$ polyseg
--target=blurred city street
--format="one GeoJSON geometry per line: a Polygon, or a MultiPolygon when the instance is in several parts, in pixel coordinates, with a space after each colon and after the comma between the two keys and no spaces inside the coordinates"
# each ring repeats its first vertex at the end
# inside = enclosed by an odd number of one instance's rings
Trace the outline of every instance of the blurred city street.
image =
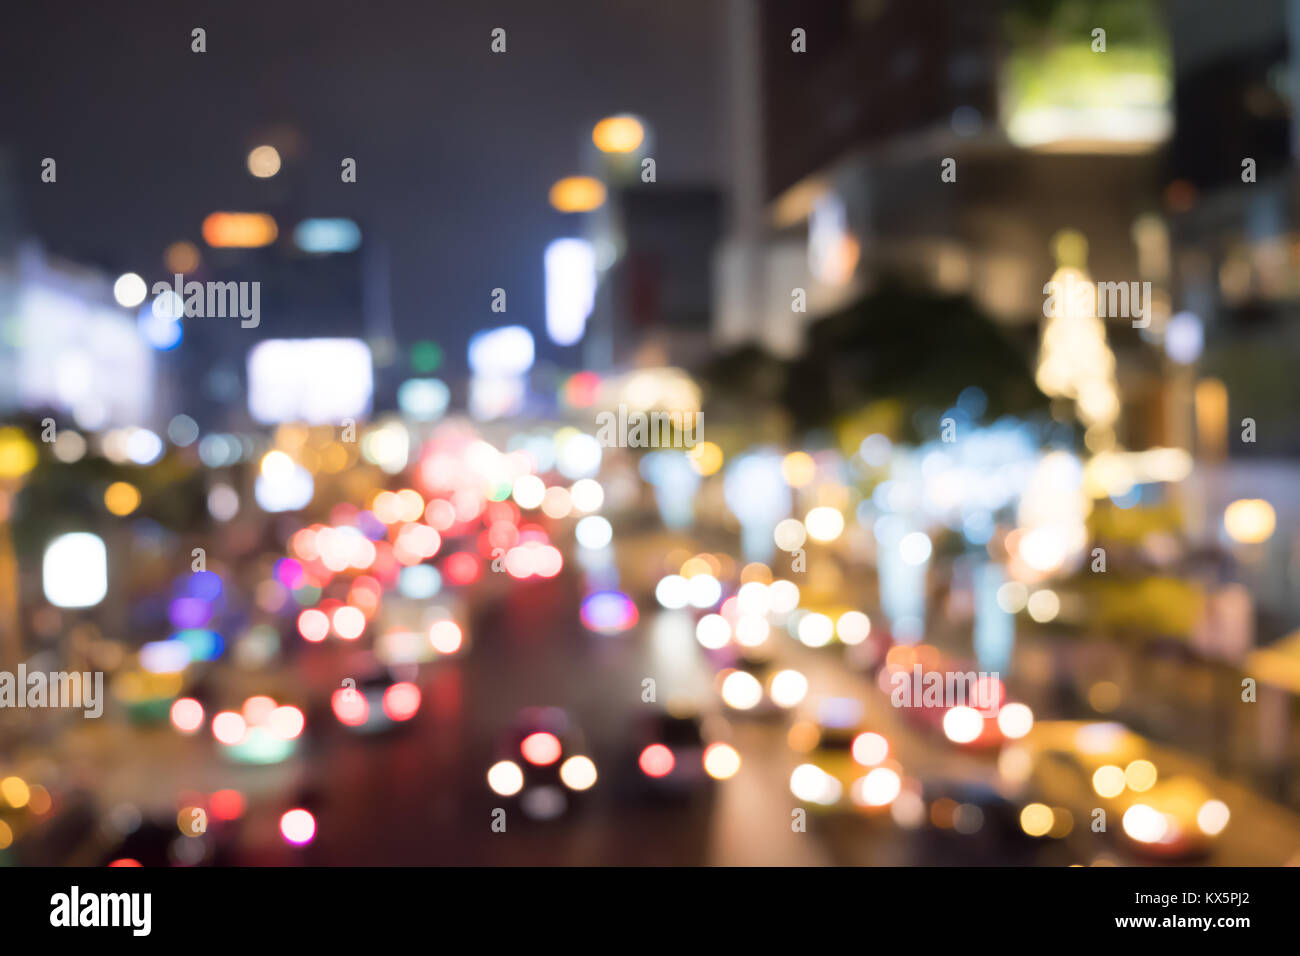
{"type": "MultiPolygon", "coordinates": [[[[149,808],[161,793],[213,792],[230,785],[273,806],[293,801],[312,809],[324,833],[299,860],[310,864],[713,865],[977,865],[989,862],[1062,865],[1101,859],[1117,864],[1145,862],[1121,846],[1099,850],[1090,832],[1039,846],[969,846],[927,822],[893,827],[847,815],[814,820],[806,833],[792,831],[787,783],[798,759],[787,743],[787,722],[729,711],[712,691],[713,675],[687,610],[654,610],[633,630],[615,637],[583,633],[578,582],[566,576],[512,589],[473,618],[474,654],[441,662],[421,677],[420,688],[429,704],[399,732],[376,739],[325,732],[299,756],[276,767],[234,770],[182,741],[167,727],[125,728],[86,721],[46,756],[67,775],[100,781],[100,799],[149,808]],[[472,821],[486,821],[495,803],[476,769],[491,765],[499,732],[517,711],[540,701],[570,710],[587,730],[588,750],[613,784],[560,821],[520,821],[508,839],[472,821]],[[745,756],[742,769],[725,783],[664,802],[645,802],[618,786],[618,776],[636,774],[627,744],[647,675],[669,699],[688,701],[745,756]]],[[[908,725],[869,677],[845,665],[844,648],[809,648],[792,641],[784,643],[771,666],[801,671],[822,696],[863,700],[867,725],[886,736],[911,775],[974,791],[998,787],[997,763],[989,757],[955,753],[951,741],[908,725]]],[[[1203,862],[1218,865],[1268,865],[1300,855],[1300,817],[1214,775],[1205,762],[1171,748],[1153,748],[1150,754],[1167,771],[1196,774],[1235,808],[1232,831],[1203,862]]],[[[221,837],[227,863],[284,865],[296,859],[279,838],[276,814],[251,812],[221,837]]],[[[306,699],[323,699],[334,689],[332,674],[348,672],[348,653],[342,650],[270,679],[273,684],[295,686],[306,699]]]]}
{"type": "Polygon", "coordinates": [[[72,17],[31,5],[0,44],[0,77],[16,109],[0,134],[0,867],[457,866],[1266,867],[1300,865],[1300,287],[1300,0],[1258,0],[1236,11],[1207,0],[748,0],[472,5],[224,4],[210,11],[144,0],[127,14],[79,2],[72,17]]]}

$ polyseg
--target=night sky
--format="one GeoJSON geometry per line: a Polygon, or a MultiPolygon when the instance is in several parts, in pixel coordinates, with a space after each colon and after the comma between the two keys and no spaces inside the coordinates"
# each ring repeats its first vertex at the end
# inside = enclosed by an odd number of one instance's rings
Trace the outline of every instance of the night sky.
{"type": "Polygon", "coordinates": [[[51,253],[113,271],[138,271],[150,282],[163,277],[162,250],[179,238],[199,242],[202,218],[215,209],[256,209],[267,197],[291,190],[309,214],[353,216],[392,248],[393,312],[400,343],[431,337],[443,343],[453,367],[461,366],[470,333],[506,321],[523,323],[544,340],[542,251],[549,240],[579,228],[547,205],[547,190],[555,179],[578,171],[593,121],[614,112],[636,112],[653,124],[658,180],[665,185],[715,183],[722,177],[721,86],[724,69],[720,3],[576,2],[199,2],[132,0],[128,3],[25,3],[7,10],[0,45],[0,146],[9,152],[26,234],[40,237],[51,253]],[[270,129],[287,124],[302,133],[303,151],[272,180],[256,180],[246,172],[246,154],[270,129]],[[58,183],[40,183],[40,161],[48,155],[58,160],[58,183]],[[508,53],[490,53],[490,31],[499,25],[508,31],[508,53]],[[508,289],[508,315],[490,313],[490,289],[508,289]],[[358,183],[340,183],[340,160],[357,158],[358,183]],[[207,53],[190,52],[190,30],[207,29],[207,53]]]}

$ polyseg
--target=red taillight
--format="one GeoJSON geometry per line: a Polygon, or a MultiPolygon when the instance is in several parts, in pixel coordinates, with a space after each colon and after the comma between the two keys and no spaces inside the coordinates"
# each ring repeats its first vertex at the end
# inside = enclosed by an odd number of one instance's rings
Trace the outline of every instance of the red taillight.
{"type": "Polygon", "coordinates": [[[225,789],[214,792],[210,799],[211,814],[218,819],[227,821],[237,819],[243,814],[246,805],[244,797],[239,791],[231,789],[225,789]]]}
{"type": "Polygon", "coordinates": [[[331,706],[335,715],[340,722],[347,726],[359,726],[365,723],[369,715],[369,703],[361,693],[352,688],[341,688],[333,692],[331,699],[331,706]]]}
{"type": "Polygon", "coordinates": [[[480,568],[478,560],[474,555],[467,552],[458,552],[449,556],[444,565],[444,571],[449,583],[460,586],[471,584],[480,577],[480,568]]]}
{"type": "Polygon", "coordinates": [[[675,757],[669,748],[661,744],[652,744],[644,749],[641,753],[638,763],[643,772],[652,777],[661,778],[671,773],[675,765],[675,757]]]}
{"type": "Polygon", "coordinates": [[[421,701],[421,694],[419,689],[415,684],[408,682],[401,682],[391,686],[385,691],[383,699],[383,708],[386,715],[393,721],[403,721],[411,719],[418,711],[421,701]]]}
{"type": "Polygon", "coordinates": [[[562,749],[561,744],[556,736],[547,732],[537,732],[526,736],[520,744],[521,753],[528,762],[538,766],[547,766],[556,762],[561,755],[562,749]]]}

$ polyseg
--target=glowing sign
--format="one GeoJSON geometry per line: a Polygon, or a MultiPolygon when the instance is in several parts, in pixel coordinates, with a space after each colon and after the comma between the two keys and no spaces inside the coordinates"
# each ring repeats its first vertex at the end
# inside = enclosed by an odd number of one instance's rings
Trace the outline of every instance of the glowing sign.
{"type": "Polygon", "coordinates": [[[547,246],[544,256],[546,324],[547,334],[556,344],[568,346],[578,342],[584,334],[586,320],[592,310],[596,288],[596,259],[593,244],[583,239],[565,238],[555,240],[547,246]]]}
{"type": "Polygon", "coordinates": [[[339,423],[346,418],[360,419],[370,412],[373,385],[371,352],[361,339],[334,339],[270,339],[257,344],[248,355],[248,405],[251,416],[260,423],[303,422],[314,424],[339,423]]]}

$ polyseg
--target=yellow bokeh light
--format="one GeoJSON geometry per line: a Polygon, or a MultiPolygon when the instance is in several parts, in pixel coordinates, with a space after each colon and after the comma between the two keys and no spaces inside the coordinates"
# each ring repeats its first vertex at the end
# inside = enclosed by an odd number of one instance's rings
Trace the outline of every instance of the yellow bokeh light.
{"type": "Polygon", "coordinates": [[[804,522],[808,535],[817,541],[826,542],[832,541],[839,537],[844,528],[844,519],[841,513],[834,508],[827,506],[820,506],[811,510],[805,517],[804,522]]]}
{"type": "Polygon", "coordinates": [[[262,145],[253,149],[248,155],[247,164],[250,173],[257,178],[271,178],[281,169],[281,159],[279,153],[272,145],[262,145]]]}
{"type": "Polygon", "coordinates": [[[1146,804],[1136,803],[1129,807],[1122,819],[1122,826],[1127,835],[1138,842],[1150,844],[1160,842],[1166,835],[1169,828],[1169,819],[1163,814],[1146,804]]]}
{"type": "Polygon", "coordinates": [[[703,756],[704,767],[709,776],[718,780],[729,779],[739,771],[741,764],[741,758],[737,751],[728,744],[719,742],[711,745],[707,748],[703,756]]]}
{"type": "Polygon", "coordinates": [[[278,237],[278,227],[274,218],[266,213],[249,213],[215,212],[206,217],[202,226],[203,239],[212,247],[244,248],[255,248],[270,245],[278,237]]]}
{"type": "Polygon", "coordinates": [[[1117,709],[1121,700],[1121,691],[1118,685],[1110,681],[1102,681],[1093,685],[1088,692],[1088,699],[1091,707],[1100,713],[1107,713],[1117,709]]]}
{"type": "Polygon", "coordinates": [[[200,254],[198,249],[193,243],[186,241],[178,241],[169,245],[164,254],[164,261],[168,271],[172,273],[187,274],[193,272],[200,265],[200,254]]]}
{"type": "Polygon", "coordinates": [[[267,453],[261,462],[260,469],[262,476],[270,480],[281,480],[293,473],[295,465],[291,457],[282,451],[274,450],[267,453]]]}
{"type": "Polygon", "coordinates": [[[0,781],[0,795],[11,807],[21,808],[27,805],[30,797],[30,791],[26,782],[18,776],[9,776],[0,781]]]}
{"type": "Polygon", "coordinates": [[[413,489],[403,489],[396,493],[400,519],[409,522],[414,522],[419,520],[425,509],[425,503],[422,497],[413,489]]]}
{"type": "Polygon", "coordinates": [[[500,761],[492,766],[488,772],[488,783],[492,790],[500,796],[510,796],[518,792],[523,788],[524,780],[522,771],[518,765],[512,761],[500,761]]]}
{"type": "Polygon", "coordinates": [[[1226,827],[1231,815],[1228,806],[1220,800],[1208,800],[1199,808],[1197,815],[1197,822],[1202,832],[1210,836],[1216,836],[1226,827]]]}
{"type": "Polygon", "coordinates": [[[716,473],[722,466],[724,458],[721,448],[715,443],[708,441],[701,441],[688,451],[688,457],[692,466],[697,473],[703,476],[708,476],[716,473]]]}
{"type": "Polygon", "coordinates": [[[679,571],[680,575],[688,580],[698,575],[710,575],[714,574],[714,566],[709,563],[702,554],[690,558],[682,564],[679,571]]]}
{"type": "Polygon", "coordinates": [[[785,456],[782,465],[782,474],[789,486],[797,488],[807,486],[813,479],[815,475],[815,464],[811,456],[804,452],[793,452],[785,456]]]}
{"type": "Polygon", "coordinates": [[[141,499],[141,494],[134,486],[127,482],[119,481],[111,484],[106,490],[104,496],[105,506],[109,512],[117,516],[125,516],[131,514],[139,506],[141,499]]]}
{"type": "Polygon", "coordinates": [[[550,204],[558,211],[567,213],[588,212],[596,209],[605,203],[606,189],[601,182],[591,177],[581,176],[573,176],[559,180],[552,186],[549,195],[550,204]]]}
{"type": "Polygon", "coordinates": [[[179,831],[186,837],[199,837],[206,831],[206,815],[202,808],[191,806],[186,806],[179,811],[176,818],[179,831]]]}
{"type": "Polygon", "coordinates": [[[288,451],[298,451],[306,445],[310,437],[310,430],[301,424],[287,423],[277,426],[275,433],[275,446],[288,451]]]}
{"type": "Polygon", "coordinates": [[[812,751],[818,744],[820,740],[820,732],[815,723],[809,720],[800,720],[792,724],[787,734],[787,743],[795,752],[806,753],[812,751]]]}
{"type": "Polygon", "coordinates": [[[1053,811],[1053,824],[1048,835],[1055,839],[1064,839],[1073,829],[1073,816],[1067,808],[1057,806],[1053,811]]]}
{"type": "Polygon", "coordinates": [[[1224,514],[1224,527],[1230,537],[1235,541],[1245,544],[1261,543],[1271,537],[1276,527],[1276,516],[1274,508],[1268,501],[1261,499],[1240,499],[1229,504],[1224,514]]]}
{"type": "Polygon", "coordinates": [[[598,775],[594,764],[588,757],[580,755],[568,758],[560,767],[560,776],[565,785],[574,790],[580,791],[589,789],[596,783],[598,775]]]}
{"type": "Polygon", "coordinates": [[[1129,763],[1124,772],[1126,782],[1128,787],[1136,792],[1144,792],[1150,789],[1155,784],[1157,777],[1157,770],[1154,764],[1144,759],[1138,759],[1129,763]]]}
{"type": "Polygon", "coordinates": [[[600,151],[608,153],[629,153],[637,149],[644,142],[645,131],[642,123],[631,115],[620,115],[606,118],[597,123],[593,130],[592,136],[593,142],[600,151]]]}
{"type": "Polygon", "coordinates": [[[30,790],[28,809],[35,815],[45,815],[52,807],[52,798],[46,788],[38,784],[32,784],[30,790]]]}
{"type": "Polygon", "coordinates": [[[1123,790],[1125,786],[1125,773],[1120,767],[1113,765],[1104,765],[1095,771],[1092,778],[1092,785],[1098,795],[1107,798],[1117,797],[1123,790]]]}
{"type": "Polygon", "coordinates": [[[320,456],[321,470],[329,474],[335,474],[344,470],[349,465],[349,456],[348,449],[342,444],[338,442],[331,442],[322,449],[320,456]]]}
{"type": "Polygon", "coordinates": [[[1022,810],[1020,817],[1020,821],[1022,828],[1026,834],[1037,837],[1046,835],[1052,830],[1055,820],[1054,814],[1051,808],[1041,803],[1031,803],[1022,810]]]}
{"type": "Polygon", "coordinates": [[[34,445],[19,428],[13,427],[0,428],[0,478],[15,478],[24,475],[34,467],[37,461],[37,453],[34,445]]]}

